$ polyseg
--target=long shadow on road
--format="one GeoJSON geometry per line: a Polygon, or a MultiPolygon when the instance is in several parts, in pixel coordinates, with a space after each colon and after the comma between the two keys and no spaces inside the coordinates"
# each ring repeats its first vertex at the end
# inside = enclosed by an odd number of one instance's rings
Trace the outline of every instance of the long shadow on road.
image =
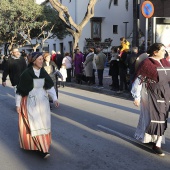
{"type": "Polygon", "coordinates": [[[94,99],[87,97],[76,94],[70,93],[71,92],[60,91],[61,94],[63,94],[77,98],[88,101],[95,103],[97,103],[102,105],[111,107],[126,111],[128,111],[132,113],[139,114],[140,112],[141,111],[132,108],[126,107],[122,105],[118,105],[116,104],[103,101],[96,99],[94,99]]]}

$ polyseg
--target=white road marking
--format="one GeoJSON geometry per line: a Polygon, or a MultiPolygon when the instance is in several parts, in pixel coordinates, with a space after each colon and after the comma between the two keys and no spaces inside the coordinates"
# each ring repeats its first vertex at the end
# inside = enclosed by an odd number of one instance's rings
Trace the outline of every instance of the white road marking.
{"type": "MultiPolygon", "coordinates": [[[[97,125],[97,127],[98,127],[112,133],[120,137],[128,140],[140,145],[149,149],[152,149],[150,147],[136,140],[135,139],[125,135],[121,133],[111,129],[107,127],[101,125],[97,125]]],[[[170,155],[170,153],[165,151],[163,152],[167,155],[170,155]]]]}

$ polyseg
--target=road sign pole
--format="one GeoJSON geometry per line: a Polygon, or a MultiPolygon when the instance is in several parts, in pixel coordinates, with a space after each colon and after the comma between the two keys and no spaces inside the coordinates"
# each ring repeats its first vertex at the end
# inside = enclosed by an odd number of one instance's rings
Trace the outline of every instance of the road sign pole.
{"type": "Polygon", "coordinates": [[[145,23],[145,52],[147,50],[148,40],[148,18],[146,18],[145,23]]]}

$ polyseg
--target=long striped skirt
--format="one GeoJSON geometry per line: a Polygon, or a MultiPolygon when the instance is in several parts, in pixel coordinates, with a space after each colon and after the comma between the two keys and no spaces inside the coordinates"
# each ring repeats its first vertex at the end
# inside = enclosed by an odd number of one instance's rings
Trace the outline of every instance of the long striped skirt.
{"type": "Polygon", "coordinates": [[[48,152],[51,142],[51,133],[37,136],[32,137],[30,131],[30,127],[28,118],[27,109],[27,97],[23,97],[21,101],[21,113],[19,113],[19,137],[20,147],[26,150],[37,150],[45,153],[48,152]]]}

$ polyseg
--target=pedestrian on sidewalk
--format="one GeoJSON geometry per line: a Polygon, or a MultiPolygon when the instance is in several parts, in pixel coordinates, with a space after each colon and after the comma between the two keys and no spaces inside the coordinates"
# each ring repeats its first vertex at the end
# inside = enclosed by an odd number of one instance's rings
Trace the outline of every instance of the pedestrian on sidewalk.
{"type": "Polygon", "coordinates": [[[59,77],[58,80],[59,88],[61,85],[64,89],[67,76],[67,73],[66,66],[62,65],[60,69],[60,73],[62,74],[62,78],[59,77]]]}
{"type": "Polygon", "coordinates": [[[78,77],[81,73],[82,75],[83,70],[83,66],[84,58],[83,54],[78,50],[80,49],[76,49],[75,51],[74,62],[73,61],[74,67],[74,74],[77,82],[78,84],[78,77]]]}
{"type": "Polygon", "coordinates": [[[109,71],[109,75],[112,76],[112,84],[110,86],[112,87],[111,90],[116,91],[120,90],[119,89],[119,78],[118,80],[119,72],[119,67],[117,59],[118,59],[118,52],[116,47],[113,47],[111,50],[112,54],[111,52],[111,56],[112,56],[110,61],[109,62],[109,68],[110,66],[109,71]]]}
{"type": "Polygon", "coordinates": [[[43,67],[43,58],[42,53],[34,52],[29,55],[29,62],[30,62],[29,66],[23,73],[20,77],[19,85],[17,85],[16,98],[16,109],[19,115],[19,140],[21,149],[38,151],[44,159],[51,155],[49,153],[49,149],[51,142],[51,115],[48,94],[51,96],[56,107],[60,106],[59,105],[54,87],[54,83],[48,74],[43,67]]]}
{"type": "Polygon", "coordinates": [[[63,57],[62,65],[64,65],[65,66],[67,71],[67,75],[66,82],[71,82],[71,76],[72,66],[73,62],[72,64],[72,58],[70,57],[70,53],[66,52],[65,55],[64,59],[63,57]]]}
{"type": "Polygon", "coordinates": [[[94,52],[93,63],[93,68],[92,79],[92,83],[93,85],[96,84],[96,80],[95,75],[96,69],[97,71],[95,59],[96,59],[96,53],[94,48],[94,52]]]}
{"type": "Polygon", "coordinates": [[[135,62],[138,56],[138,47],[132,47],[132,53],[131,54],[127,56],[127,66],[129,70],[130,78],[129,92],[130,90],[131,92],[132,85],[132,81],[134,76],[135,70],[135,62]]]}
{"type": "Polygon", "coordinates": [[[55,62],[56,58],[56,53],[53,49],[51,52],[51,60],[55,62]]]}
{"type": "Polygon", "coordinates": [[[100,47],[98,47],[97,49],[96,47],[96,52],[97,54],[95,58],[95,60],[97,71],[99,83],[99,85],[97,86],[102,87],[103,87],[103,75],[106,59],[106,55],[102,52],[100,47]]]}
{"type": "Polygon", "coordinates": [[[21,58],[21,54],[18,49],[19,48],[13,48],[12,50],[11,57],[10,55],[4,64],[4,69],[2,77],[2,84],[5,88],[6,84],[6,80],[8,75],[9,75],[10,81],[13,87],[14,87],[14,91],[16,91],[16,85],[18,84],[19,80],[19,78],[22,73],[27,67],[27,65],[25,60],[22,56],[21,58]]]}
{"type": "Polygon", "coordinates": [[[58,69],[60,70],[61,66],[62,66],[63,56],[62,56],[60,51],[58,51],[54,60],[54,61],[56,64],[58,69]]]}
{"type": "Polygon", "coordinates": [[[118,93],[123,93],[124,91],[128,91],[128,86],[126,77],[127,75],[127,64],[126,62],[128,53],[127,52],[123,52],[121,56],[121,58],[120,56],[118,60],[119,60],[118,64],[119,62],[119,72],[120,80],[119,91],[116,92],[118,93]]]}
{"type": "Polygon", "coordinates": [[[170,79],[170,63],[164,58],[165,52],[165,48],[163,44],[159,43],[154,43],[147,52],[150,56],[143,61],[139,66],[135,74],[135,80],[133,84],[131,92],[134,98],[134,103],[136,106],[140,106],[140,113],[139,122],[135,134],[135,138],[141,142],[146,143],[153,142],[153,151],[160,156],[164,156],[165,155],[161,148],[161,143],[165,142],[164,134],[167,127],[167,123],[169,107],[170,95],[170,89],[169,85],[170,79]]]}
{"type": "Polygon", "coordinates": [[[93,48],[89,48],[89,52],[87,56],[86,55],[86,59],[84,63],[83,62],[86,77],[88,82],[88,85],[93,85],[93,63],[94,53],[94,49],[93,48]]]}

